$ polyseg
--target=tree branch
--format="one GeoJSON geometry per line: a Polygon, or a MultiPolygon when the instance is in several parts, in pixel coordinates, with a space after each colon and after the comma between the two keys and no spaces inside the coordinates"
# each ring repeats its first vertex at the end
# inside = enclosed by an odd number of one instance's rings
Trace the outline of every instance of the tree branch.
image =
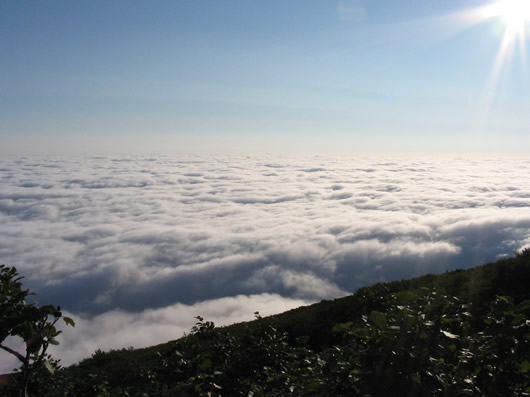
{"type": "Polygon", "coordinates": [[[10,348],[1,344],[0,343],[0,348],[16,356],[22,363],[26,364],[27,361],[26,361],[25,357],[21,355],[21,354],[10,348]]]}

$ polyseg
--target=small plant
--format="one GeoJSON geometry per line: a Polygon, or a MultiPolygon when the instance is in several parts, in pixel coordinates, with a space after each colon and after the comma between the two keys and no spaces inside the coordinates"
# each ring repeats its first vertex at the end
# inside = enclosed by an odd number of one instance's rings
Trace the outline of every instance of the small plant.
{"type": "Polygon", "coordinates": [[[75,326],[74,320],[63,315],[59,306],[48,305],[40,306],[35,303],[27,303],[26,298],[33,294],[22,288],[21,278],[15,267],[8,267],[0,264],[0,349],[12,354],[21,362],[19,381],[19,397],[26,397],[28,393],[27,389],[32,375],[35,371],[43,366],[53,373],[53,367],[50,363],[50,356],[47,352],[49,345],[58,345],[57,336],[62,332],[56,329],[57,322],[62,318],[66,325],[75,326]],[[25,353],[21,353],[5,345],[5,340],[10,336],[20,337],[25,343],[26,349],[25,353]]]}

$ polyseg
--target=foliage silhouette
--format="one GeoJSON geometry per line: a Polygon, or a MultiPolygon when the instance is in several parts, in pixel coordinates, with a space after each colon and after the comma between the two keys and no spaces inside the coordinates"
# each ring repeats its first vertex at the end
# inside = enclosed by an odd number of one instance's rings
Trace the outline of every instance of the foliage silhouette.
{"type": "Polygon", "coordinates": [[[296,309],[263,319],[257,312],[255,321],[221,328],[199,316],[189,335],[168,343],[145,349],[125,349],[105,353],[97,350],[92,357],[69,368],[57,368],[54,377],[44,371],[35,376],[30,388],[42,396],[308,396],[522,396],[530,394],[530,290],[530,250],[523,250],[514,257],[468,270],[461,270],[361,288],[352,296],[296,309]]]}
{"type": "Polygon", "coordinates": [[[55,326],[61,317],[67,325],[75,326],[74,322],[71,318],[63,316],[60,307],[51,305],[39,306],[35,303],[27,303],[26,298],[32,294],[27,289],[23,289],[20,277],[15,267],[8,267],[0,264],[0,348],[16,357],[21,363],[18,376],[12,376],[18,382],[19,396],[24,397],[28,395],[27,388],[33,374],[43,365],[48,371],[53,372],[53,367],[51,358],[47,351],[50,344],[55,345],[59,344],[56,338],[61,332],[55,326]],[[5,340],[10,336],[21,338],[25,343],[25,352],[21,353],[5,344],[5,340]]]}

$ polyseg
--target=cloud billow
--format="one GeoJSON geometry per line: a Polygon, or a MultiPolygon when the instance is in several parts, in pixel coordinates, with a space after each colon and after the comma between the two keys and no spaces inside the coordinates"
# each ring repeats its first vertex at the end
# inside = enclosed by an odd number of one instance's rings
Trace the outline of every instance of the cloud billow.
{"type": "MultiPolygon", "coordinates": [[[[280,311],[300,304],[345,295],[366,284],[457,268],[465,268],[508,255],[530,243],[530,160],[522,156],[467,156],[446,155],[430,158],[414,155],[358,155],[330,157],[230,156],[97,157],[48,157],[4,158],[0,160],[0,262],[17,266],[29,287],[38,293],[39,301],[59,304],[85,321],[109,321],[110,313],[118,313],[127,324],[147,318],[147,313],[189,313],[181,308],[200,308],[203,302],[220,302],[212,316],[222,322],[235,318],[222,315],[223,302],[239,296],[229,304],[263,305],[264,297],[274,297],[280,311]]],[[[94,341],[113,328],[116,324],[101,328],[104,334],[90,336],[94,341]]],[[[239,307],[247,315],[255,310],[239,307]]],[[[168,332],[153,332],[166,337],[168,332]]],[[[158,343],[151,338],[144,343],[158,343]]]]}

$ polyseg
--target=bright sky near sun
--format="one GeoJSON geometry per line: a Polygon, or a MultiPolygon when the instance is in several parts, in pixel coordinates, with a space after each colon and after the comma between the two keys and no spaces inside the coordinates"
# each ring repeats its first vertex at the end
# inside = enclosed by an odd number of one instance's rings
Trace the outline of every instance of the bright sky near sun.
{"type": "Polygon", "coordinates": [[[504,151],[529,151],[530,138],[530,0],[478,1],[465,0],[215,1],[4,1],[0,3],[0,152],[153,151],[504,151]]]}

